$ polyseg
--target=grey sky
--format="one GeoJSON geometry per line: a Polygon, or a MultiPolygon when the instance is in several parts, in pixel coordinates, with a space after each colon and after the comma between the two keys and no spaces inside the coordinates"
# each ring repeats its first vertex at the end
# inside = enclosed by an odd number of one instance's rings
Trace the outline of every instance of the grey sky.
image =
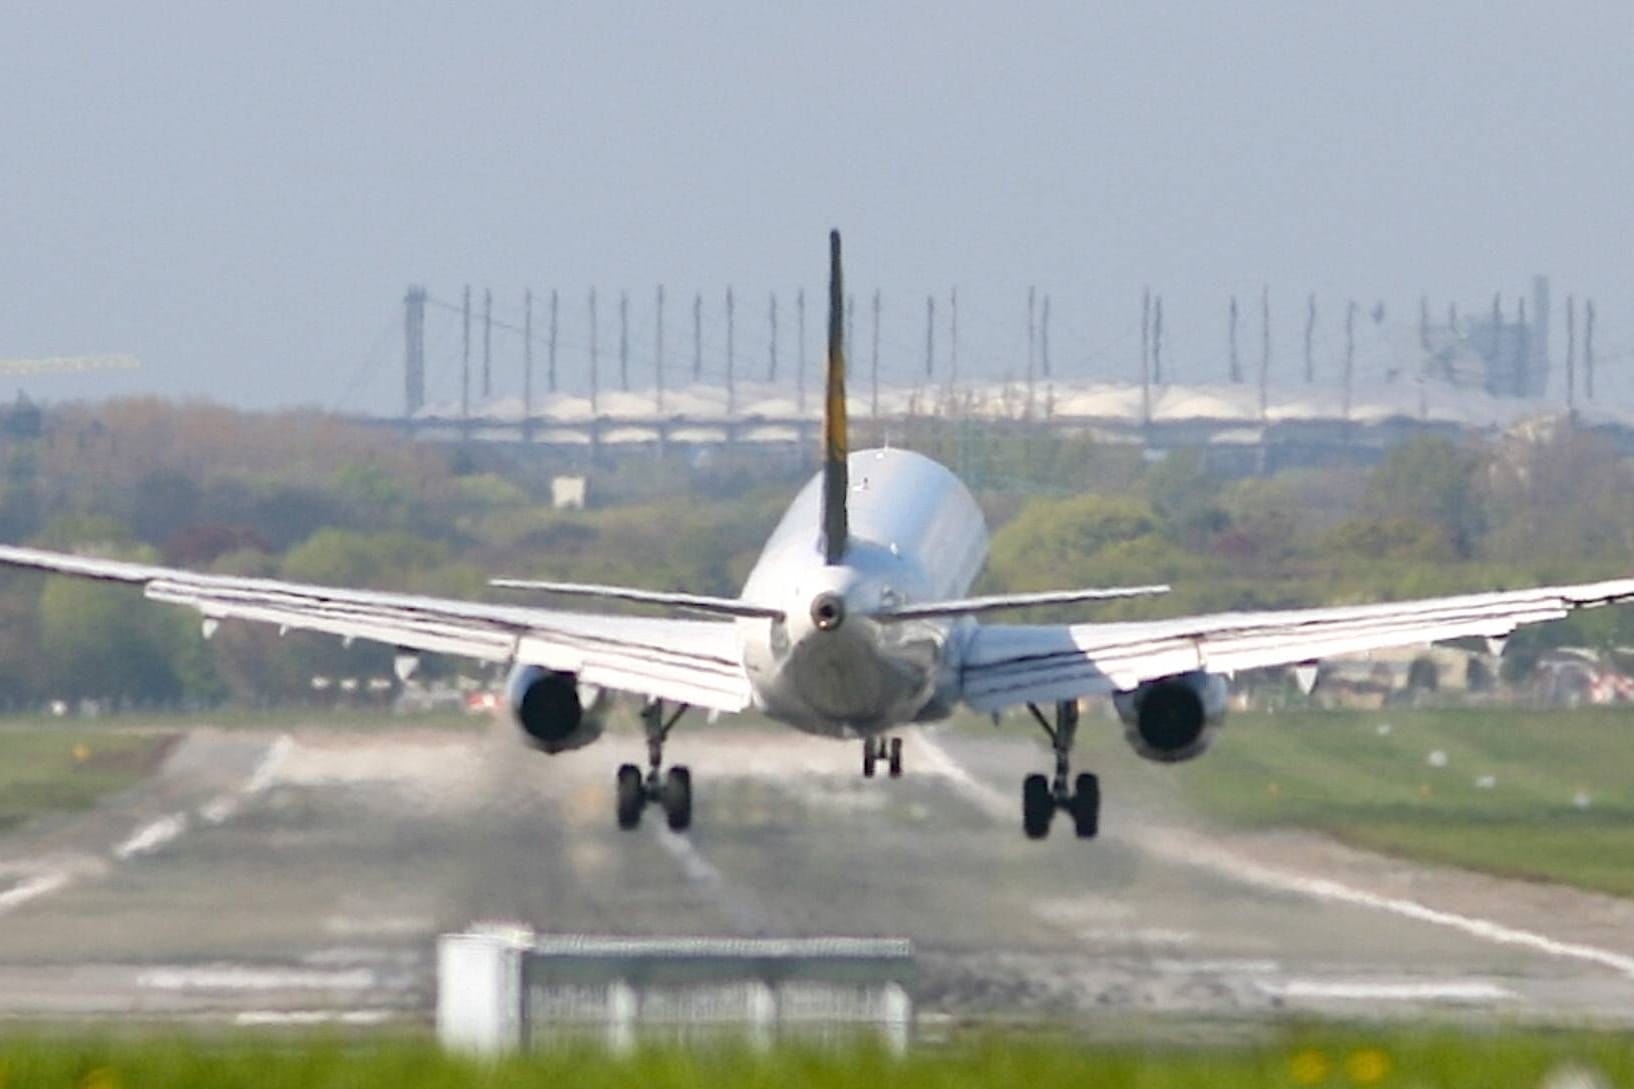
{"type": "MultiPolygon", "coordinates": [[[[668,282],[677,356],[690,292],[738,286],[743,355],[765,357],[765,293],[821,290],[826,228],[843,227],[854,286],[885,291],[891,365],[908,370],[922,349],[924,292],[959,285],[966,366],[1021,367],[1026,284],[1053,294],[1057,367],[1131,372],[1141,284],[1165,291],[1174,357],[1183,376],[1222,353],[1225,297],[1270,284],[1278,302],[1279,359],[1294,356],[1304,293],[1317,290],[1329,315],[1349,296],[1415,313],[1419,292],[1477,307],[1497,288],[1517,296],[1534,270],[1552,272],[1557,292],[1597,296],[1605,354],[1634,342],[1629,132],[1634,129],[1634,10],[1623,4],[1305,3],[1071,4],[278,4],[14,5],[0,20],[0,207],[0,357],[124,349],[144,358],[139,375],[28,381],[29,392],[47,399],[140,389],[259,406],[306,403],[392,411],[400,404],[398,301],[411,280],[450,300],[468,280],[514,311],[523,286],[564,289],[569,323],[583,323],[583,291],[600,285],[603,350],[616,343],[616,292],[630,287],[639,355],[648,356],[652,284],[668,282]]],[[[446,393],[447,332],[433,330],[434,375],[446,393]]]]}

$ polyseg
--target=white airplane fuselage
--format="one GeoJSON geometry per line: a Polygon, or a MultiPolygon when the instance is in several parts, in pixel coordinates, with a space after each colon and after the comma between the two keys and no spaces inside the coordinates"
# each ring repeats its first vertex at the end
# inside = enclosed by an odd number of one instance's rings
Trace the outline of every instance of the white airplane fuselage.
{"type": "Polygon", "coordinates": [[[820,472],[797,495],[767,542],[741,593],[742,600],[783,609],[785,620],[738,620],[745,663],[758,709],[806,732],[839,737],[867,737],[901,723],[945,718],[957,701],[956,655],[959,633],[973,621],[878,621],[868,615],[913,603],[964,598],[986,560],[988,541],[985,519],[969,492],[953,473],[933,460],[909,451],[876,449],[849,455],[849,538],[841,564],[824,562],[821,511],[823,477],[820,472]]]}

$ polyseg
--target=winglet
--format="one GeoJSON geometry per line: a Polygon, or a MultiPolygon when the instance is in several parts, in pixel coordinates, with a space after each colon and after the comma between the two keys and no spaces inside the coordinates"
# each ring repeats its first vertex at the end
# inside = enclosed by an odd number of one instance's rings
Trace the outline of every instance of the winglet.
{"type": "Polygon", "coordinates": [[[823,432],[823,490],[822,523],[824,559],[829,566],[842,563],[848,541],[847,497],[849,489],[847,460],[848,450],[843,331],[843,295],[840,234],[836,229],[830,232],[831,273],[830,278],[826,393],[823,432]]]}

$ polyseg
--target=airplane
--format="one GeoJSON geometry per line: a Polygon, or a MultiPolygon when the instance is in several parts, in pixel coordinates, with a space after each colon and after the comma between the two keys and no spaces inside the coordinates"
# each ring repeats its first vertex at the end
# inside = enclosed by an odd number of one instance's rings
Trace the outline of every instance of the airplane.
{"type": "Polygon", "coordinates": [[[195,608],[209,637],[223,620],[236,619],[376,641],[396,647],[398,672],[406,680],[423,652],[461,656],[509,666],[506,700],[520,730],[534,747],[550,755],[588,745],[602,734],[613,692],[639,697],[649,766],[621,765],[614,780],[617,825],[636,829],[648,804],[656,804],[677,833],[691,825],[693,789],[688,767],[664,767],[663,745],[689,708],[728,714],[752,709],[806,733],[862,741],[862,773],[902,774],[900,726],[944,720],[962,705],[987,714],[1023,706],[1050,740],[1054,774],[1032,773],[1022,781],[1021,825],[1027,838],[1044,839],[1057,812],[1067,813],[1078,838],[1093,838],[1100,828],[1100,783],[1095,773],[1070,773],[1082,700],[1110,697],[1129,744],[1146,759],[1174,764],[1203,754],[1225,721],[1229,679],[1241,670],[1292,665],[1302,685],[1312,685],[1320,658],[1467,637],[1500,642],[1521,625],[1558,619],[1575,609],[1634,600],[1634,579],[1355,606],[1226,613],[1144,622],[1029,624],[981,623],[994,611],[1079,605],[1166,592],[1160,585],[968,596],[988,554],[987,526],[971,493],[948,468],[907,449],[848,449],[840,235],[831,231],[827,370],[821,469],[794,498],[736,598],[521,579],[493,579],[496,588],[654,606],[682,615],[636,616],[457,600],[218,575],[1,545],[0,564],[141,586],[147,599],[195,608]]]}

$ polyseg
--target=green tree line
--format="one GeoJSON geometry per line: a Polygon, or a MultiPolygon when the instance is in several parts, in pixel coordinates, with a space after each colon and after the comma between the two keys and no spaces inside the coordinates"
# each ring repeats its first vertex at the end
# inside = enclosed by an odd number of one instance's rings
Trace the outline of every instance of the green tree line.
{"type": "MultiPolygon", "coordinates": [[[[566,455],[430,444],[316,413],[247,414],[216,406],[141,399],[55,409],[42,437],[0,439],[0,539],[217,572],[481,598],[489,575],[529,576],[734,594],[793,490],[814,467],[807,453],[624,458],[590,468],[591,510],[553,511],[547,499],[552,474],[585,469],[566,455]]],[[[1634,465],[1600,435],[1566,428],[1466,445],[1431,438],[1394,449],[1375,469],[1305,469],[1265,479],[1231,479],[1213,472],[1199,453],[1178,453],[1150,465],[1134,451],[1079,439],[963,426],[926,428],[899,441],[940,459],[973,483],[994,530],[986,590],[1020,590],[1169,581],[1176,591],[1163,600],[1116,603],[1059,616],[1117,619],[1191,611],[1359,601],[1620,575],[1634,552],[1634,465]]],[[[192,612],[145,603],[136,591],[12,571],[0,574],[0,707],[31,708],[51,699],[101,699],[136,705],[268,704],[311,698],[310,677],[389,673],[386,649],[228,622],[207,642],[192,612]]],[[[1628,610],[1593,611],[1517,642],[1517,662],[1549,642],[1634,643],[1628,610]]]]}

